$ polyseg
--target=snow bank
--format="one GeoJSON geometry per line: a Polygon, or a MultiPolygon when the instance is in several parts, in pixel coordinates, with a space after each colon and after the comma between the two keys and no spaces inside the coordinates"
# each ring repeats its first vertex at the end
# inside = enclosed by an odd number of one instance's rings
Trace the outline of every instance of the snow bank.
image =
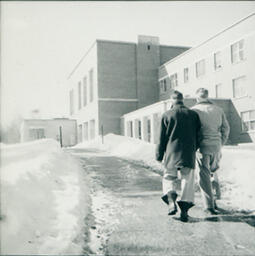
{"type": "Polygon", "coordinates": [[[87,181],[81,175],[83,170],[78,162],[68,154],[63,152],[58,143],[53,140],[44,139],[38,141],[7,146],[1,144],[1,236],[1,254],[23,254],[27,255],[44,254],[82,254],[83,238],[81,235],[84,227],[83,220],[87,210],[88,204],[89,189],[86,185],[87,181]]]}
{"type": "Polygon", "coordinates": [[[240,146],[235,148],[231,147],[227,147],[223,148],[223,157],[221,163],[221,167],[219,171],[219,176],[222,181],[222,185],[223,195],[226,201],[233,206],[240,209],[247,210],[255,210],[255,188],[254,184],[255,178],[255,169],[254,165],[255,151],[252,147],[248,150],[240,146]]]}
{"type": "MultiPolygon", "coordinates": [[[[223,157],[221,163],[221,168],[218,172],[222,187],[222,197],[223,201],[233,207],[242,210],[255,210],[255,189],[254,185],[255,175],[254,163],[255,153],[255,147],[253,143],[248,145],[240,146],[227,146],[223,148],[223,157]]],[[[163,170],[162,165],[155,160],[155,145],[137,139],[111,134],[109,134],[104,137],[104,144],[102,144],[100,138],[98,138],[92,142],[76,145],[77,148],[87,147],[105,150],[114,155],[126,158],[133,161],[137,161],[156,170],[161,174],[163,170]]]]}

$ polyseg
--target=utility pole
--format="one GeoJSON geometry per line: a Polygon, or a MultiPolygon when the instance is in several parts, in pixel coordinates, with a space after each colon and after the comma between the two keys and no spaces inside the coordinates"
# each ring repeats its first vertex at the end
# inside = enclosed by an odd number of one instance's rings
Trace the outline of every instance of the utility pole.
{"type": "Polygon", "coordinates": [[[102,140],[102,144],[104,144],[104,138],[103,125],[101,127],[101,132],[102,140]]]}
{"type": "Polygon", "coordinates": [[[62,140],[62,126],[60,126],[59,129],[60,140],[60,144],[61,148],[63,147],[62,140]]]}

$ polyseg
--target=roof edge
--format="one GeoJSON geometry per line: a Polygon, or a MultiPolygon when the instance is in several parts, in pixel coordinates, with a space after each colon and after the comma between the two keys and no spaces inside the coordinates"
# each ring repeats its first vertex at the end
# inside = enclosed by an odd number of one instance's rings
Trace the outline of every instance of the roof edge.
{"type": "Polygon", "coordinates": [[[91,46],[82,57],[71,72],[67,78],[68,81],[75,72],[85,58],[93,48],[96,44],[97,43],[96,39],[91,46]]]}
{"type": "Polygon", "coordinates": [[[209,37],[208,39],[197,45],[184,52],[180,54],[174,58],[166,62],[160,66],[159,65],[159,69],[172,62],[188,53],[198,48],[208,42],[220,35],[226,31],[237,25],[242,22],[246,20],[255,15],[255,11],[247,16],[241,19],[224,29],[217,33],[213,36],[209,37]]]}

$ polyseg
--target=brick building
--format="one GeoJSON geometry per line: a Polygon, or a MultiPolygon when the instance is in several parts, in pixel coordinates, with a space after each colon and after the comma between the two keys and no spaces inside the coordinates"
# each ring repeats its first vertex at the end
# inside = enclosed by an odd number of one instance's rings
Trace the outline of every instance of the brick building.
{"type": "Polygon", "coordinates": [[[134,137],[156,143],[157,123],[161,115],[169,104],[169,96],[173,90],[180,90],[186,97],[186,103],[190,106],[195,104],[194,96],[197,88],[202,87],[209,89],[210,97],[223,108],[228,118],[231,130],[229,143],[255,142],[255,74],[254,70],[255,64],[255,14],[253,13],[193,48],[160,45],[158,37],[138,36],[138,43],[134,43],[97,40],[70,75],[69,81],[70,93],[70,111],[71,117],[77,120],[78,128],[78,142],[91,139],[100,134],[102,125],[105,133],[114,133],[134,137]]]}
{"type": "Polygon", "coordinates": [[[159,71],[159,88],[160,86],[159,100],[164,100],[169,98],[172,89],[178,89],[188,96],[193,96],[197,88],[204,87],[208,89],[212,98],[220,98],[231,99],[233,107],[231,111],[237,114],[235,116],[238,120],[231,119],[232,126],[232,130],[238,131],[235,136],[235,142],[246,142],[255,141],[255,74],[254,70],[255,64],[255,12],[210,38],[196,47],[190,49],[184,53],[169,61],[160,66],[159,71]]]}
{"type": "Polygon", "coordinates": [[[127,114],[123,116],[123,129],[122,133],[125,135],[143,139],[148,141],[148,137],[153,142],[157,139],[148,135],[157,133],[158,127],[154,125],[160,116],[167,108],[169,96],[173,90],[180,90],[186,97],[186,103],[189,107],[195,104],[194,99],[189,98],[195,96],[195,91],[200,87],[204,87],[208,89],[211,98],[214,98],[215,103],[221,106],[224,109],[231,127],[230,138],[230,143],[241,143],[255,141],[255,74],[254,70],[255,64],[255,14],[253,13],[195,47],[188,50],[160,66],[158,72],[158,77],[159,103],[127,114]]]}
{"type": "Polygon", "coordinates": [[[121,134],[120,117],[127,113],[137,109],[157,102],[159,98],[158,83],[158,68],[164,63],[189,49],[188,47],[170,46],[160,45],[159,38],[148,36],[138,36],[138,43],[97,40],[88,51],[71,73],[68,79],[70,106],[70,117],[77,120],[78,134],[78,142],[89,140],[94,138],[100,134],[102,126],[104,134],[111,133],[121,134]]]}

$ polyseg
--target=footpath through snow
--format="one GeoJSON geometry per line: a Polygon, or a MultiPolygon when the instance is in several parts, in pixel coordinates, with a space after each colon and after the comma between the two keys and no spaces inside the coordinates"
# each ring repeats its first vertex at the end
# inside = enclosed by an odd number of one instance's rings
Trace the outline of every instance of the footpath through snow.
{"type": "Polygon", "coordinates": [[[43,139],[38,141],[8,146],[1,144],[1,242],[1,254],[22,254],[27,255],[46,254],[50,255],[65,254],[81,254],[83,249],[84,219],[88,210],[89,192],[85,175],[82,175],[83,170],[78,162],[72,157],[61,149],[56,141],[47,139],[43,139]]]}
{"type": "MultiPolygon", "coordinates": [[[[218,174],[220,181],[222,193],[222,203],[228,205],[228,207],[247,211],[255,211],[255,188],[254,184],[255,176],[254,162],[255,154],[255,148],[254,143],[250,145],[240,146],[225,146],[222,151],[223,155],[221,162],[221,167],[218,171],[218,174]]],[[[155,145],[137,139],[111,134],[109,134],[104,137],[104,145],[99,137],[94,142],[80,143],[74,148],[92,148],[104,150],[113,155],[128,159],[136,162],[159,172],[162,173],[163,169],[160,163],[155,160],[155,145]]]]}

